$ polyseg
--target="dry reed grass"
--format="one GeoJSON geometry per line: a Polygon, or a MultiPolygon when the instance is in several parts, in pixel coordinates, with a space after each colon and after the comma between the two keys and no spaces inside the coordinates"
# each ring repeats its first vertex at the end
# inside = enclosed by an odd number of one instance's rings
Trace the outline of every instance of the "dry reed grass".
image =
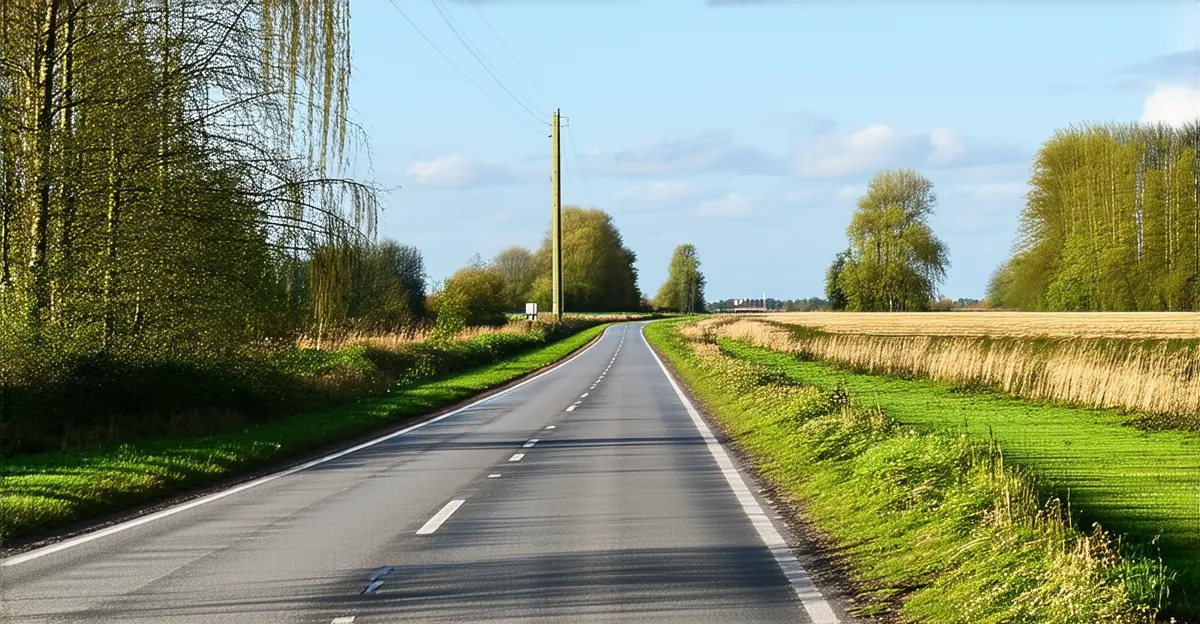
{"type": "MultiPolygon", "coordinates": [[[[1089,330],[1078,321],[1043,321],[1023,336],[1044,336],[1046,331],[1058,331],[1057,337],[1036,339],[1009,334],[1001,338],[967,334],[971,325],[964,323],[953,329],[964,333],[950,335],[929,333],[910,335],[900,333],[923,325],[925,333],[948,326],[934,317],[927,321],[902,317],[919,315],[850,315],[846,321],[827,321],[832,315],[819,315],[813,324],[832,333],[802,331],[768,319],[716,317],[700,322],[693,331],[745,341],[755,345],[810,358],[831,361],[865,372],[904,375],[917,375],[958,384],[990,387],[1015,396],[1095,407],[1116,408],[1151,414],[1156,425],[1193,429],[1200,428],[1200,362],[1197,345],[1157,339],[1078,338],[1089,330]],[[875,323],[860,333],[851,327],[866,326],[868,317],[875,323]],[[1074,338],[1062,338],[1065,332],[1074,332],[1074,338]]],[[[1138,331],[1168,332],[1169,323],[1152,328],[1143,324],[1138,331]]],[[[788,315],[785,321],[794,324],[811,316],[788,315]]],[[[977,316],[970,314],[923,315],[927,317],[977,316]]],[[[1184,331],[1184,325],[1176,325],[1176,332],[1184,331]]]]}
{"type": "MultiPolygon", "coordinates": [[[[301,348],[318,348],[328,350],[338,350],[346,347],[360,345],[391,351],[397,350],[405,346],[426,342],[435,334],[431,326],[419,326],[401,331],[384,333],[347,333],[334,337],[327,337],[319,342],[313,337],[304,337],[298,341],[297,346],[301,348]]],[[[529,322],[523,321],[511,321],[502,326],[478,326],[466,328],[454,337],[457,341],[467,341],[483,335],[499,333],[526,333],[529,329],[529,322]]]]}
{"type": "Polygon", "coordinates": [[[791,325],[802,325],[833,333],[884,335],[906,335],[1078,338],[1151,338],[1200,340],[1200,313],[1177,312],[1098,313],[983,312],[906,313],[866,313],[820,312],[771,314],[758,317],[791,325]]]}
{"type": "MultiPolygon", "coordinates": [[[[434,326],[420,325],[396,332],[373,333],[348,332],[332,337],[326,337],[319,341],[313,337],[306,336],[297,341],[297,348],[314,348],[333,351],[352,346],[365,346],[388,351],[397,351],[406,346],[426,342],[435,335],[434,326]]],[[[468,341],[483,335],[502,333],[527,333],[532,327],[528,321],[522,318],[509,320],[504,326],[474,326],[465,328],[453,337],[456,341],[468,341]]],[[[598,314],[577,315],[565,314],[563,322],[583,321],[592,324],[629,321],[645,317],[638,314],[598,314]]],[[[547,313],[539,314],[539,323],[554,323],[553,315],[547,313]]]]}

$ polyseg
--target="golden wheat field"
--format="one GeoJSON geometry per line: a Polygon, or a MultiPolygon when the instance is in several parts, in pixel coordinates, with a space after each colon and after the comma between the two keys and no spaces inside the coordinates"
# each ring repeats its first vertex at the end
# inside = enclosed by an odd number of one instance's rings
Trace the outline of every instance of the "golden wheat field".
{"type": "Polygon", "coordinates": [[[1069,313],[964,311],[960,312],[874,313],[812,312],[770,314],[754,316],[779,322],[817,328],[834,333],[882,335],[910,335],[1079,338],[1143,338],[1200,339],[1200,313],[1176,312],[1110,313],[1069,313]]]}
{"type": "Polygon", "coordinates": [[[989,387],[1015,396],[1095,407],[1118,408],[1150,415],[1161,425],[1191,429],[1200,428],[1200,346],[1168,342],[1162,338],[1197,339],[1196,315],[1100,314],[1072,315],[1052,314],[972,313],[876,314],[800,313],[741,317],[719,316],[700,321],[690,331],[736,340],[803,357],[833,362],[864,372],[907,376],[914,375],[958,384],[989,387]],[[789,332],[788,325],[823,329],[826,333],[789,332]]]}

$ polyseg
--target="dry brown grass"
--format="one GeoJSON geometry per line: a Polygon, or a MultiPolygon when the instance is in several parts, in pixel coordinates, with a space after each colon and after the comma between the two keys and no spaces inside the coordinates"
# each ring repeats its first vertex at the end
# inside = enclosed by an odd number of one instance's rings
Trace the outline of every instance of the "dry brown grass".
{"type": "Polygon", "coordinates": [[[909,313],[858,313],[822,312],[770,314],[756,317],[784,323],[812,327],[835,333],[905,336],[924,335],[961,336],[1080,338],[1162,338],[1200,340],[1200,313],[1062,313],[998,312],[984,311],[980,312],[909,313]]]}
{"type": "MultiPolygon", "coordinates": [[[[402,331],[383,333],[370,333],[348,332],[332,337],[326,337],[319,342],[314,337],[303,337],[297,341],[298,348],[318,348],[328,350],[338,350],[345,347],[360,345],[391,351],[396,351],[408,345],[426,342],[435,334],[432,326],[416,326],[402,331]]],[[[467,327],[454,337],[458,341],[467,341],[486,334],[505,333],[525,333],[531,329],[529,322],[523,319],[514,319],[501,326],[479,326],[467,327]]],[[[609,323],[636,320],[645,316],[637,314],[597,314],[581,315],[565,314],[563,322],[609,323]]],[[[552,315],[544,313],[539,315],[539,323],[554,323],[552,315]]]]}
{"type": "MultiPolygon", "coordinates": [[[[384,333],[348,333],[332,338],[326,338],[319,343],[314,338],[306,337],[299,340],[297,346],[301,348],[319,348],[329,350],[337,350],[348,346],[361,345],[392,351],[407,345],[426,342],[433,336],[433,329],[429,327],[415,327],[404,331],[384,333]]],[[[498,333],[523,333],[529,330],[529,324],[525,321],[511,321],[505,325],[496,327],[487,326],[467,327],[454,338],[465,342],[482,335],[498,333]]]]}
{"type": "Polygon", "coordinates": [[[959,321],[948,317],[975,317],[973,313],[895,315],[833,314],[771,315],[779,322],[818,328],[831,333],[792,331],[783,323],[767,321],[771,317],[742,318],[716,317],[700,322],[694,330],[816,359],[832,361],[864,372],[919,376],[966,385],[987,386],[1016,396],[1096,407],[1118,408],[1154,415],[1157,424],[1193,429],[1200,428],[1200,360],[1196,343],[1169,342],[1160,336],[1172,331],[1177,338],[1186,330],[1185,320],[1151,322],[1142,315],[1118,315],[1127,319],[1126,335],[1159,335],[1159,339],[1121,339],[1089,337],[1115,334],[1115,320],[1107,321],[1099,331],[1088,327],[1085,319],[1105,315],[1048,315],[1031,323],[1033,329],[1020,330],[1019,321],[1032,315],[981,314],[978,321],[959,321]],[[986,325],[988,317],[1000,317],[1001,323],[986,325]],[[1003,327],[1005,333],[983,330],[1003,327]]]}

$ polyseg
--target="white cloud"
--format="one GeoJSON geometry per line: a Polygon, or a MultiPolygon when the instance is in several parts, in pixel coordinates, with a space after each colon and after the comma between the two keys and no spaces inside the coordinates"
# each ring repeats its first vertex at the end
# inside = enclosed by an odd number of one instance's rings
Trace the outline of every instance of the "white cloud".
{"type": "Polygon", "coordinates": [[[966,147],[962,139],[950,129],[937,129],[930,134],[930,142],[933,150],[929,157],[931,163],[937,165],[946,165],[957,161],[965,155],[966,147]]]}
{"type": "Polygon", "coordinates": [[[459,154],[451,154],[434,159],[416,162],[406,171],[406,176],[415,186],[448,189],[459,189],[508,184],[518,181],[518,177],[508,164],[478,161],[459,154]]]}
{"type": "Polygon", "coordinates": [[[695,212],[697,216],[715,219],[736,219],[750,216],[754,210],[754,204],[761,199],[761,195],[743,195],[734,191],[724,196],[706,200],[698,205],[695,212]]]}
{"type": "Polygon", "coordinates": [[[1002,201],[1022,198],[1029,190],[1028,182],[1022,181],[1011,181],[1009,182],[1002,182],[979,184],[963,184],[951,189],[949,195],[966,198],[987,201],[1002,201]]]}
{"type": "Polygon", "coordinates": [[[980,166],[1013,161],[1024,157],[1020,150],[1011,145],[991,144],[967,139],[948,129],[940,129],[929,132],[911,132],[898,130],[886,124],[877,123],[856,130],[837,128],[810,136],[797,150],[793,159],[794,168],[799,175],[810,178],[836,178],[865,173],[889,167],[951,167],[980,166]]]}
{"type": "Polygon", "coordinates": [[[1196,89],[1183,85],[1164,85],[1156,88],[1145,100],[1143,106],[1143,113],[1140,121],[1144,123],[1163,123],[1176,126],[1200,119],[1200,89],[1196,89]]]}
{"type": "Polygon", "coordinates": [[[839,189],[836,194],[836,198],[841,201],[855,201],[862,192],[857,188],[851,185],[846,185],[839,189]]]}
{"type": "Polygon", "coordinates": [[[634,186],[621,193],[619,197],[633,205],[646,208],[652,208],[676,206],[684,202],[697,199],[709,193],[686,182],[672,181],[656,181],[634,186]]]}
{"type": "Polygon", "coordinates": [[[796,169],[801,175],[818,178],[839,177],[885,166],[890,162],[906,160],[918,155],[916,151],[922,141],[918,135],[899,132],[885,124],[874,124],[858,130],[836,130],[816,136],[798,151],[795,161],[796,169]]]}
{"type": "Polygon", "coordinates": [[[783,159],[758,148],[737,143],[730,131],[710,130],[694,136],[675,139],[655,139],[638,142],[611,154],[595,149],[589,149],[582,159],[582,166],[591,173],[613,175],[652,175],[694,173],[708,173],[725,171],[754,175],[771,175],[781,173],[785,170],[783,159]]]}
{"type": "Polygon", "coordinates": [[[780,201],[787,204],[808,204],[818,199],[819,193],[814,189],[808,187],[803,189],[795,189],[783,191],[779,196],[780,201]]]}

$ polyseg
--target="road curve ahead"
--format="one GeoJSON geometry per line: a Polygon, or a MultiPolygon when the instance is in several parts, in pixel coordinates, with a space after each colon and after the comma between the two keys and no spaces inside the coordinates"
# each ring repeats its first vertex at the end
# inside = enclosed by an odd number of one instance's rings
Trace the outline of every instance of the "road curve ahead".
{"type": "Polygon", "coordinates": [[[726,456],[666,374],[642,336],[639,323],[610,327],[599,341],[567,363],[506,392],[426,424],[204,502],[0,562],[0,622],[315,623],[541,621],[737,623],[808,622],[831,624],[840,620],[812,584],[726,456]]]}

